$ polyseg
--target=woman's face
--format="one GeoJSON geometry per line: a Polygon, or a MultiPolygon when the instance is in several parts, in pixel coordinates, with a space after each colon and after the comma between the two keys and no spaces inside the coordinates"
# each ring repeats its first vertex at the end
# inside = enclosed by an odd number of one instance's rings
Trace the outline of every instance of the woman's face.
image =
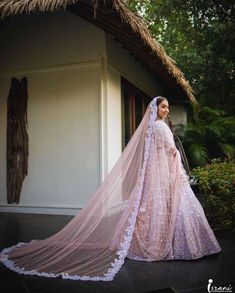
{"type": "Polygon", "coordinates": [[[157,116],[161,119],[162,119],[166,118],[169,113],[169,106],[168,101],[164,99],[158,106],[157,116]]]}

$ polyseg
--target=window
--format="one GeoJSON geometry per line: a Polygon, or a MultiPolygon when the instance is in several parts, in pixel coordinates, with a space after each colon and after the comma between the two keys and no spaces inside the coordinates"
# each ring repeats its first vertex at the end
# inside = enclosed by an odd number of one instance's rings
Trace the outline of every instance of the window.
{"type": "Polygon", "coordinates": [[[122,88],[122,149],[124,149],[136,129],[140,123],[148,105],[152,98],[146,94],[135,86],[126,80],[127,79],[122,78],[121,84],[122,88]]]}

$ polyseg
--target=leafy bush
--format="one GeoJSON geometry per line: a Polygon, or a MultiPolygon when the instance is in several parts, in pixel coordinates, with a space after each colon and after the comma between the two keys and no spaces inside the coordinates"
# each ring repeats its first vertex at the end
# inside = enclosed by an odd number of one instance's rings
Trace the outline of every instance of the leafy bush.
{"type": "Polygon", "coordinates": [[[192,175],[195,176],[198,184],[199,199],[204,208],[206,215],[211,226],[213,230],[224,234],[231,235],[235,235],[235,166],[234,162],[230,161],[223,161],[220,159],[215,159],[209,164],[203,167],[197,167],[192,170],[192,175]]]}
{"type": "Polygon", "coordinates": [[[209,162],[214,158],[226,158],[230,160],[235,160],[235,120],[234,116],[228,116],[223,110],[213,109],[207,106],[196,106],[188,105],[188,115],[189,119],[187,125],[175,125],[174,130],[181,139],[189,162],[190,167],[202,166],[209,162]]]}

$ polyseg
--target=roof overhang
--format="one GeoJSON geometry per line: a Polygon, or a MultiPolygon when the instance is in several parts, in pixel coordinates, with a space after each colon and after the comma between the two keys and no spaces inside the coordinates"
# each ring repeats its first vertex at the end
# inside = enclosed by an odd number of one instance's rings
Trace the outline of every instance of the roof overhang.
{"type": "Polygon", "coordinates": [[[164,49],[151,35],[143,19],[129,10],[122,0],[63,0],[65,1],[57,0],[10,0],[12,1],[3,0],[0,4],[0,13],[1,17],[22,13],[32,13],[38,11],[55,11],[62,7],[102,29],[108,33],[128,51],[133,56],[144,65],[146,69],[154,75],[162,84],[167,97],[174,97],[174,100],[181,100],[188,99],[193,102],[196,102],[191,86],[177,66],[175,61],[170,58],[166,53],[164,49]]]}

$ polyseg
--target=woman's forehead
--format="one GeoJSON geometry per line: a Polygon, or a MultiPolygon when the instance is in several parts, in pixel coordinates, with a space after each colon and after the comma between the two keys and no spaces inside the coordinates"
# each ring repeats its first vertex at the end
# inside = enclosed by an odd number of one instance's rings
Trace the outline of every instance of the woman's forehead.
{"type": "Polygon", "coordinates": [[[168,101],[164,99],[160,104],[162,106],[169,106],[168,101]]]}

